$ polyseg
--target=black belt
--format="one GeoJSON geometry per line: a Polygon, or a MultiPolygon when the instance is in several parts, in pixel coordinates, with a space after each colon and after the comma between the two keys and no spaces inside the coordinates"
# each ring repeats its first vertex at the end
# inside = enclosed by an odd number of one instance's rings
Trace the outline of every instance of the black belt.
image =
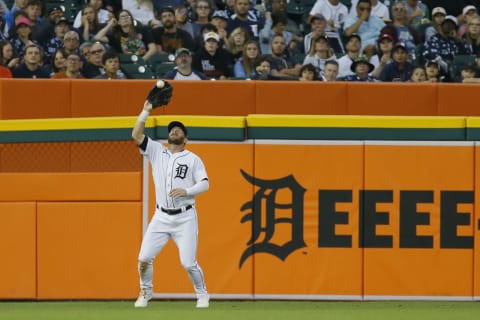
{"type": "MultiPolygon", "coordinates": [[[[187,206],[180,208],[172,209],[168,209],[161,207],[160,210],[170,215],[174,215],[179,214],[188,210],[194,207],[192,206],[194,205],[187,205],[187,206]]],[[[159,207],[157,204],[157,208],[159,207]]]]}

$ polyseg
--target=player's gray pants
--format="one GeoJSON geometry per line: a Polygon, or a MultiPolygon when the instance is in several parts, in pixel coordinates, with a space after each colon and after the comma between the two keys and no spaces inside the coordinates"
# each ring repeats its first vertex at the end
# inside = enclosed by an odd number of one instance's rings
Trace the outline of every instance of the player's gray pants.
{"type": "Polygon", "coordinates": [[[207,292],[202,269],[198,264],[196,260],[196,256],[198,243],[198,233],[197,218],[195,208],[193,208],[179,215],[171,216],[157,212],[154,219],[150,223],[144,236],[139,256],[139,265],[138,269],[140,277],[140,287],[148,292],[152,291],[153,285],[152,281],[153,277],[153,261],[158,253],[161,251],[171,237],[178,247],[181,264],[188,274],[192,282],[197,295],[206,294],[207,292]]]}

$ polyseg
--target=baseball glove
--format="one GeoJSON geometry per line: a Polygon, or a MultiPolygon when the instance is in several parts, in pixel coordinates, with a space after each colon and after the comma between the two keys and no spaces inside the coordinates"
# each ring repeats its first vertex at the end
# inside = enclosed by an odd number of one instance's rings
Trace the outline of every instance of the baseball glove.
{"type": "Polygon", "coordinates": [[[161,106],[168,105],[169,102],[172,96],[173,90],[173,86],[169,83],[166,81],[164,81],[164,85],[161,89],[155,85],[149,92],[147,96],[147,100],[152,104],[153,108],[156,108],[161,106]]]}

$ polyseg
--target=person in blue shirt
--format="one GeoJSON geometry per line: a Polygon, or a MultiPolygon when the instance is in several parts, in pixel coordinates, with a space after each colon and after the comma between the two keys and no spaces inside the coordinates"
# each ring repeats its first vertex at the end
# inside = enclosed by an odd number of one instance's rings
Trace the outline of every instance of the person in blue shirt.
{"type": "Polygon", "coordinates": [[[382,70],[379,77],[379,81],[390,82],[406,82],[410,80],[414,67],[414,65],[408,61],[408,52],[406,46],[402,43],[397,43],[394,47],[392,51],[393,61],[385,66],[382,70]]]}
{"type": "Polygon", "coordinates": [[[12,69],[12,74],[14,78],[50,78],[50,75],[48,71],[42,67],[41,63],[41,59],[40,48],[36,45],[32,44],[26,46],[25,51],[24,58],[24,62],[18,66],[12,69]]]}

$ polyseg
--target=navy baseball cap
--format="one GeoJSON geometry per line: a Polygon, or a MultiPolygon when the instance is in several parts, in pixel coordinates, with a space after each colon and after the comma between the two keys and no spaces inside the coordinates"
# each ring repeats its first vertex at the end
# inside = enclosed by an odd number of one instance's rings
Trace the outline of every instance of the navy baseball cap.
{"type": "Polygon", "coordinates": [[[168,133],[170,133],[170,131],[175,127],[179,127],[184,133],[186,137],[188,134],[188,132],[186,128],[182,122],[178,121],[173,121],[168,124],[168,133]]]}

